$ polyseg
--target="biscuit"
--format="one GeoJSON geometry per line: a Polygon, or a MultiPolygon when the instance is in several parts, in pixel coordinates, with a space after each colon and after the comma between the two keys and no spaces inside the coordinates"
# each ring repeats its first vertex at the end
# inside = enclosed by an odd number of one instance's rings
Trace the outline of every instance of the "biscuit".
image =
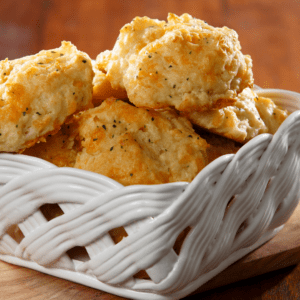
{"type": "Polygon", "coordinates": [[[94,67],[94,71],[95,75],[93,79],[93,97],[92,102],[95,107],[100,105],[104,100],[110,97],[113,97],[119,99],[128,99],[127,94],[125,89],[119,88],[116,89],[112,88],[110,81],[107,78],[106,74],[94,67]]]}
{"type": "Polygon", "coordinates": [[[234,104],[234,105],[219,109],[209,110],[202,112],[185,113],[184,115],[193,123],[212,132],[241,143],[245,143],[256,136],[263,133],[269,133],[274,134],[283,121],[288,116],[288,112],[275,105],[273,101],[266,98],[258,97],[250,88],[246,88],[243,92],[239,94],[238,99],[234,104]]]}
{"type": "Polygon", "coordinates": [[[285,119],[288,117],[289,113],[288,111],[283,109],[279,106],[274,103],[271,99],[263,97],[255,97],[255,105],[258,111],[260,116],[268,129],[268,133],[274,134],[285,119]]]}
{"type": "Polygon", "coordinates": [[[73,167],[75,163],[78,151],[76,147],[75,141],[75,137],[69,124],[64,124],[61,128],[56,134],[45,136],[46,142],[39,142],[24,151],[23,154],[40,158],[54,164],[59,167],[73,167]]]}
{"type": "Polygon", "coordinates": [[[198,135],[194,131],[189,121],[184,117],[179,116],[174,110],[160,111],[147,110],[142,108],[137,108],[125,102],[111,98],[106,100],[98,107],[86,111],[75,116],[73,125],[78,134],[77,139],[80,144],[80,150],[77,155],[74,167],[99,173],[111,178],[125,185],[140,184],[156,184],[180,181],[191,181],[207,163],[206,153],[207,143],[198,135]]]}
{"type": "MultiPolygon", "coordinates": [[[[59,167],[74,167],[77,155],[84,148],[80,141],[78,142],[75,137],[80,140],[78,133],[78,121],[73,124],[64,124],[58,132],[58,134],[47,136],[47,142],[41,142],[36,144],[32,147],[25,150],[23,154],[40,158],[50,162],[59,167]]],[[[234,141],[207,131],[197,127],[195,132],[203,139],[207,142],[208,146],[205,153],[208,163],[223,155],[236,153],[243,145],[234,141]]],[[[183,117],[180,122],[184,122],[189,127],[191,127],[183,117]]],[[[80,120],[81,128],[84,126],[84,121],[80,120]]],[[[106,131],[109,127],[106,120],[105,125],[106,131]]],[[[79,166],[83,169],[91,169],[84,166],[79,166]]],[[[144,182],[141,179],[139,183],[147,182],[147,178],[144,182]]],[[[86,111],[86,115],[91,111],[86,111]]],[[[77,121],[80,116],[76,116],[77,121]]],[[[178,114],[174,116],[178,118],[178,114]]],[[[124,107],[128,107],[126,104],[124,107]]],[[[112,127],[113,129],[118,127],[112,127]]]]}
{"type": "Polygon", "coordinates": [[[69,116],[78,111],[92,106],[92,82],[94,74],[92,67],[91,61],[88,55],[77,50],[75,46],[68,42],[62,42],[61,48],[39,52],[38,54],[10,61],[7,59],[0,62],[0,152],[20,152],[41,140],[45,140],[45,136],[51,133],[56,132],[69,116]]]}
{"type": "Polygon", "coordinates": [[[131,23],[127,24],[120,30],[120,34],[113,49],[99,54],[96,60],[95,67],[104,73],[114,89],[125,89],[129,99],[135,106],[158,109],[171,106],[180,111],[202,111],[207,109],[224,107],[234,103],[237,95],[245,88],[253,85],[252,61],[250,56],[242,54],[237,32],[226,27],[220,28],[215,28],[186,14],[179,17],[173,14],[169,14],[167,22],[155,20],[145,17],[136,17],[131,23]]]}

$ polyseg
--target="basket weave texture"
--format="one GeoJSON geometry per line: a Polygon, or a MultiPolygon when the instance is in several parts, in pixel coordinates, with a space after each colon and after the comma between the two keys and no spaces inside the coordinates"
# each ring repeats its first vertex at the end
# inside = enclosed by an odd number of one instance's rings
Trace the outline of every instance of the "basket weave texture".
{"type": "MultiPolygon", "coordinates": [[[[189,294],[229,265],[274,236],[291,215],[298,204],[300,196],[299,182],[300,178],[300,111],[294,111],[274,135],[262,134],[244,145],[236,154],[222,156],[203,169],[191,183],[180,182],[160,185],[139,185],[126,187],[104,176],[90,172],[69,168],[59,168],[43,160],[22,155],[0,154],[0,259],[97,288],[112,293],[134,299],[179,299],[189,294]],[[48,221],[39,208],[45,204],[57,204],[64,213],[48,221]],[[129,235],[116,244],[109,234],[110,230],[123,226],[129,235]],[[191,228],[178,255],[173,249],[176,239],[187,227],[191,228]],[[85,257],[70,257],[69,250],[83,246],[87,253],[85,257]],[[18,241],[9,233],[13,225],[22,231],[23,237],[18,241]],[[141,270],[146,270],[150,279],[138,279],[133,276],[141,270]]],[[[292,99],[288,104],[296,110],[299,104],[291,104],[292,99]]],[[[275,91],[261,91],[267,94],[275,91]]],[[[277,90],[275,99],[281,92],[277,90]]]]}

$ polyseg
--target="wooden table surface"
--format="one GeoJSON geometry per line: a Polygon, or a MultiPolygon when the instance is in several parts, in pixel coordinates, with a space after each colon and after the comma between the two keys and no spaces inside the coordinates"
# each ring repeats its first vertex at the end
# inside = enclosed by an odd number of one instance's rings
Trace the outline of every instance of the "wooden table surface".
{"type": "MultiPolygon", "coordinates": [[[[136,16],[148,16],[152,18],[165,19],[169,11],[179,15],[186,12],[193,16],[204,20],[214,26],[226,26],[236,30],[239,35],[243,53],[250,54],[253,60],[253,68],[255,83],[264,88],[277,88],[295,91],[300,93],[300,0],[213,0],[209,1],[185,0],[148,0],[139,1],[95,0],[72,0],[67,1],[55,0],[29,0],[25,1],[13,0],[6,1],[2,0],[0,12],[0,59],[8,58],[12,59],[35,53],[43,49],[51,49],[59,46],[62,40],[68,40],[75,44],[79,50],[85,51],[94,59],[100,52],[112,48],[117,37],[120,28],[136,16]]],[[[202,293],[200,299],[300,299],[300,265],[295,265],[281,270],[202,293]]],[[[81,299],[86,299],[83,291],[81,299]]]]}

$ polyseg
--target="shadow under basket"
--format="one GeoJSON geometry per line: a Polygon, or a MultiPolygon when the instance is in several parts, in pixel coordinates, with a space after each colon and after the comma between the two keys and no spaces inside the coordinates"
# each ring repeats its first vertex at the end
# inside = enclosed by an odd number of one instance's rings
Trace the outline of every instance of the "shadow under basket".
{"type": "Polygon", "coordinates": [[[243,146],[237,153],[220,157],[203,169],[191,183],[181,182],[158,185],[138,185],[125,187],[113,180],[99,174],[72,168],[59,168],[43,160],[23,155],[0,154],[0,260],[32,269],[131,299],[179,299],[188,295],[233,263],[270,239],[282,228],[298,204],[300,196],[299,182],[300,176],[300,95],[289,91],[256,89],[259,95],[273,99],[278,104],[292,113],[279,128],[275,135],[261,134],[243,146]]]}

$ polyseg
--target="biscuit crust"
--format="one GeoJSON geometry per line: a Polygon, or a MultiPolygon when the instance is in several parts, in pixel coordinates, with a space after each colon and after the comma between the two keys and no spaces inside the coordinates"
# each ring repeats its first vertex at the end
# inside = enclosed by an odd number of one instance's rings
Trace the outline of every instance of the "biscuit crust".
{"type": "Polygon", "coordinates": [[[282,123],[288,116],[290,113],[274,103],[271,99],[263,97],[255,97],[255,105],[258,111],[260,116],[268,129],[268,133],[274,134],[282,123]]]}
{"type": "Polygon", "coordinates": [[[65,123],[57,133],[53,135],[49,135],[45,137],[45,142],[38,142],[33,146],[24,150],[23,155],[27,155],[40,158],[54,164],[59,167],[74,167],[75,162],[78,151],[76,147],[74,133],[71,126],[65,123]]]}
{"type": "Polygon", "coordinates": [[[10,61],[7,59],[0,62],[0,151],[7,152],[21,152],[25,149],[44,139],[46,135],[56,132],[69,116],[76,112],[92,106],[92,82],[94,74],[92,67],[91,61],[88,55],[77,50],[75,46],[68,42],[62,42],[61,47],[51,50],[44,50],[35,55],[30,56],[10,61]]]}
{"type": "Polygon", "coordinates": [[[242,54],[237,32],[226,27],[218,28],[210,26],[203,21],[193,18],[186,13],[179,17],[173,14],[169,14],[167,22],[155,20],[145,17],[137,17],[130,24],[126,24],[121,30],[113,50],[100,53],[97,58],[95,67],[105,73],[113,88],[125,89],[128,95],[129,100],[137,106],[157,109],[171,106],[181,111],[202,111],[207,109],[224,107],[234,103],[237,95],[245,88],[253,86],[252,61],[250,56],[242,54]]]}
{"type": "Polygon", "coordinates": [[[234,105],[219,109],[201,112],[185,113],[185,116],[193,123],[212,132],[241,143],[245,143],[256,136],[263,133],[269,133],[274,134],[282,123],[288,116],[288,112],[279,107],[270,99],[257,96],[255,92],[249,88],[247,88],[238,96],[238,100],[234,104],[234,105]]]}
{"type": "Polygon", "coordinates": [[[121,88],[117,88],[117,89],[112,88],[111,84],[106,75],[106,74],[94,67],[94,71],[95,75],[93,79],[93,98],[92,102],[95,107],[100,105],[102,102],[108,98],[113,97],[119,99],[127,99],[128,97],[125,89],[121,88]]]}
{"type": "Polygon", "coordinates": [[[76,115],[73,126],[78,133],[77,137],[81,148],[77,156],[74,167],[91,171],[105,175],[125,185],[140,184],[156,184],[180,181],[191,181],[207,163],[206,153],[207,143],[198,135],[194,131],[189,121],[184,117],[179,116],[174,110],[156,111],[137,108],[125,102],[111,98],[104,101],[100,106],[76,115]]]}

